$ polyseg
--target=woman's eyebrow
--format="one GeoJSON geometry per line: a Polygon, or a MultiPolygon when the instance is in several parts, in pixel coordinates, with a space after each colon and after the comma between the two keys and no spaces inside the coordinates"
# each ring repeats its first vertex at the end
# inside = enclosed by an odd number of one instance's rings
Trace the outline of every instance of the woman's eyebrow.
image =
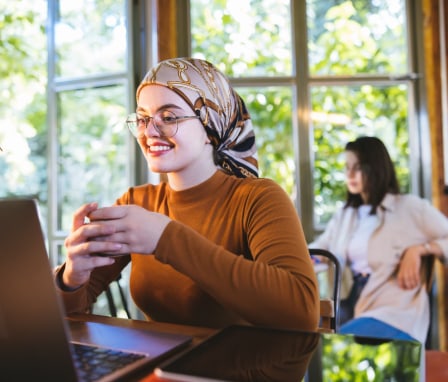
{"type": "MultiPolygon", "coordinates": [[[[179,106],[175,104],[166,104],[157,108],[156,112],[158,112],[162,110],[170,109],[174,109],[181,110],[183,109],[179,106]]],[[[147,110],[144,108],[139,106],[136,110],[137,112],[142,111],[140,112],[144,112],[147,110]]]]}

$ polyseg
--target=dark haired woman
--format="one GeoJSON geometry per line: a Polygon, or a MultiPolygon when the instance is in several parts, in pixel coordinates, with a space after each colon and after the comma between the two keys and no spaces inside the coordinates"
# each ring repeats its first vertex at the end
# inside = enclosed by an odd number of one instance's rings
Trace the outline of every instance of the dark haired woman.
{"type": "Polygon", "coordinates": [[[427,201],[414,195],[400,194],[394,167],[386,147],[380,139],[373,137],[361,137],[346,144],[346,173],[347,199],[344,207],[335,213],[323,234],[312,243],[310,247],[327,249],[336,254],[344,266],[349,268],[352,281],[347,297],[341,301],[341,325],[339,332],[368,336],[405,339],[416,339],[422,342],[426,339],[430,319],[429,302],[425,282],[421,277],[422,258],[429,255],[434,255],[443,261],[448,256],[448,219],[427,201]]]}

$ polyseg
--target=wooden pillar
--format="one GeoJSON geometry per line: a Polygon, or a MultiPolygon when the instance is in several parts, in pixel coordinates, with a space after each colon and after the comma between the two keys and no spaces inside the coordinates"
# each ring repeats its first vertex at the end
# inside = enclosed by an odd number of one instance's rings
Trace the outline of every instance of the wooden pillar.
{"type": "MultiPolygon", "coordinates": [[[[178,42],[177,17],[176,9],[177,7],[177,0],[157,0],[156,6],[157,8],[157,46],[158,62],[170,58],[174,58],[179,56],[178,42]]],[[[166,174],[160,174],[160,181],[167,181],[166,174]]]]}
{"type": "MultiPolygon", "coordinates": [[[[443,151],[443,129],[448,127],[443,125],[442,94],[441,71],[447,69],[441,67],[441,54],[447,55],[447,51],[441,52],[441,30],[445,30],[445,34],[447,33],[446,26],[440,27],[440,10],[441,12],[440,2],[445,0],[422,0],[423,16],[423,28],[426,84],[427,98],[427,105],[430,134],[432,169],[432,198],[434,206],[448,216],[448,197],[444,191],[445,187],[443,151]]],[[[438,312],[439,340],[440,350],[447,351],[448,336],[448,325],[447,321],[448,313],[448,307],[446,302],[448,281],[448,272],[443,265],[437,262],[436,267],[436,280],[438,293],[436,297],[436,302],[438,306],[438,312]]]]}
{"type": "Polygon", "coordinates": [[[157,24],[158,46],[158,56],[160,61],[165,59],[178,57],[177,34],[178,34],[177,29],[176,4],[177,0],[157,0],[157,24]]]}

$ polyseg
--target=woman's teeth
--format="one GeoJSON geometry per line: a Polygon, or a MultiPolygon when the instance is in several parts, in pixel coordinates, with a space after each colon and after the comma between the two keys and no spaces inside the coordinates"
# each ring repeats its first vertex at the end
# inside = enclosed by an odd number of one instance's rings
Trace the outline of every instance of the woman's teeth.
{"type": "Polygon", "coordinates": [[[166,151],[170,150],[170,147],[168,146],[164,146],[164,145],[162,146],[150,146],[150,150],[153,151],[166,151]]]}

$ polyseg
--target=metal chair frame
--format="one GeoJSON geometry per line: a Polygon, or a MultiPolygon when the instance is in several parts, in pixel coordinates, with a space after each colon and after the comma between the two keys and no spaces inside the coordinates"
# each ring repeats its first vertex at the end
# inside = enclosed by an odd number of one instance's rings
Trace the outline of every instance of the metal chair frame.
{"type": "Polygon", "coordinates": [[[342,273],[340,261],[335,255],[328,250],[316,248],[309,248],[310,256],[320,256],[325,258],[334,266],[334,278],[333,287],[332,300],[324,299],[320,299],[321,321],[320,327],[326,330],[336,332],[338,328],[339,318],[340,295],[341,291],[342,273]]]}

